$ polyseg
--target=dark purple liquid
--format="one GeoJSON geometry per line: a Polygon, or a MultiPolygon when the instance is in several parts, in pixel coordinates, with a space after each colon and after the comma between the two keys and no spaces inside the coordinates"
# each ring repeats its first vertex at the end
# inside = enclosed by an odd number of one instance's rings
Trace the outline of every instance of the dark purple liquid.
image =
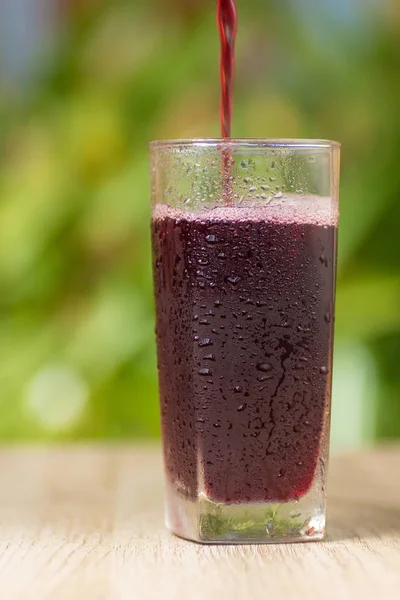
{"type": "Polygon", "coordinates": [[[293,222],[277,213],[266,221],[261,219],[260,208],[241,213],[241,209],[221,208],[200,217],[189,217],[165,207],[154,215],[152,226],[153,238],[161,414],[167,476],[172,484],[185,498],[194,499],[201,488],[212,501],[228,503],[271,501],[282,502],[296,499],[307,493],[313,482],[322,441],[322,430],[328,416],[331,380],[331,350],[336,241],[336,227],[310,222],[293,222]]]}

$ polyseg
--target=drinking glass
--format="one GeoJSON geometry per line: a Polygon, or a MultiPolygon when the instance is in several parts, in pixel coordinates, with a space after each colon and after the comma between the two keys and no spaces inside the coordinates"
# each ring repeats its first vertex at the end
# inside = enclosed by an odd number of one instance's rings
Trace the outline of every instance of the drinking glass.
{"type": "Polygon", "coordinates": [[[325,532],[325,491],[329,438],[338,211],[340,145],[336,142],[317,140],[230,139],[226,140],[179,140],[151,142],[152,234],[160,399],[166,488],[166,520],[168,528],[179,536],[204,543],[253,543],[322,540],[325,532]]]}

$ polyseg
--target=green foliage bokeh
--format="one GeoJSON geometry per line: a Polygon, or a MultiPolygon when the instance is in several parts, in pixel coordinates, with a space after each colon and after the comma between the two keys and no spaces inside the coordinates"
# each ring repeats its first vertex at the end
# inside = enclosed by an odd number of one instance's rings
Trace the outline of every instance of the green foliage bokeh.
{"type": "MultiPolygon", "coordinates": [[[[84,438],[155,436],[159,434],[149,227],[149,197],[147,141],[159,137],[218,137],[218,45],[213,2],[151,1],[76,3],[64,17],[51,66],[22,97],[9,89],[0,96],[0,357],[1,407],[0,433],[1,439],[84,438]]],[[[396,0],[379,3],[353,1],[350,16],[343,5],[309,0],[298,2],[238,1],[240,15],[234,135],[242,137],[300,137],[337,139],[343,143],[340,247],[337,310],[337,353],[345,346],[362,348],[375,371],[376,393],[372,408],[365,405],[354,418],[368,418],[367,411],[375,413],[369,437],[400,436],[400,376],[396,368],[400,353],[400,243],[397,229],[400,221],[400,78],[400,10],[396,0]]],[[[355,393],[350,384],[338,398],[338,423],[347,421],[346,405],[355,393]]]]}

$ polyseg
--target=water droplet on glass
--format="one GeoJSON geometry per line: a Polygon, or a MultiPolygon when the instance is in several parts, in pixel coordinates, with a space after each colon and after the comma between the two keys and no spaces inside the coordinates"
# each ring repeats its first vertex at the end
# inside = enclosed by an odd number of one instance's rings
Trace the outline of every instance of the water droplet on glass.
{"type": "Polygon", "coordinates": [[[328,311],[326,314],[325,312],[324,318],[327,324],[328,322],[328,325],[331,321],[331,315],[328,311]]]}
{"type": "Polygon", "coordinates": [[[326,366],[322,366],[320,369],[320,373],[324,375],[328,374],[329,371],[327,367],[326,366]]]}
{"type": "Polygon", "coordinates": [[[215,355],[213,354],[209,354],[205,356],[204,355],[204,360],[206,360],[215,361],[216,359],[215,355]]]}
{"type": "Polygon", "coordinates": [[[328,266],[328,261],[327,257],[323,254],[322,254],[319,259],[321,263],[322,264],[326,266],[327,268],[328,266]]]}
{"type": "Polygon", "coordinates": [[[198,345],[200,346],[198,347],[204,347],[212,345],[212,342],[210,338],[204,338],[200,340],[198,345]]]}
{"type": "Polygon", "coordinates": [[[214,234],[210,234],[205,237],[206,242],[210,244],[214,244],[218,243],[218,237],[214,234]]]}
{"type": "Polygon", "coordinates": [[[233,286],[237,286],[241,280],[241,277],[236,275],[231,275],[226,278],[227,282],[233,286]]]}
{"type": "Polygon", "coordinates": [[[272,366],[270,363],[258,363],[256,368],[258,369],[256,370],[263,372],[267,372],[271,371],[273,367],[272,366]]]}
{"type": "Polygon", "coordinates": [[[198,371],[199,375],[204,376],[208,376],[212,375],[212,373],[211,369],[205,368],[203,368],[198,371]]]}
{"type": "Polygon", "coordinates": [[[244,403],[240,405],[239,405],[237,409],[238,412],[241,412],[245,410],[247,406],[247,405],[248,404],[244,403]]]}
{"type": "Polygon", "coordinates": [[[273,534],[275,530],[275,526],[273,521],[269,521],[267,525],[266,526],[266,530],[269,535],[273,535],[273,534]]]}
{"type": "Polygon", "coordinates": [[[243,390],[242,386],[237,386],[235,387],[234,388],[234,392],[237,393],[241,393],[243,390]]]}

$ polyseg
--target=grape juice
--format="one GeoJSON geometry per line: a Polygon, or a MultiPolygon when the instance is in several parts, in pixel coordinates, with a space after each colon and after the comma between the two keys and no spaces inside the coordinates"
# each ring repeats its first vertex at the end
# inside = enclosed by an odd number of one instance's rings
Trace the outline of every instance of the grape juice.
{"type": "Polygon", "coordinates": [[[233,93],[235,66],[235,45],[238,23],[238,18],[235,0],[218,0],[217,5],[217,24],[220,36],[221,47],[220,66],[221,90],[221,104],[220,111],[221,129],[222,137],[226,138],[231,136],[231,131],[233,104],[233,93]]]}
{"type": "Polygon", "coordinates": [[[170,484],[184,498],[195,500],[201,494],[216,503],[287,502],[301,498],[309,491],[314,479],[323,438],[322,431],[329,416],[331,375],[336,245],[337,225],[329,210],[330,199],[297,199],[257,208],[220,207],[197,214],[158,205],[153,214],[152,224],[161,412],[166,471],[170,484]]]}

